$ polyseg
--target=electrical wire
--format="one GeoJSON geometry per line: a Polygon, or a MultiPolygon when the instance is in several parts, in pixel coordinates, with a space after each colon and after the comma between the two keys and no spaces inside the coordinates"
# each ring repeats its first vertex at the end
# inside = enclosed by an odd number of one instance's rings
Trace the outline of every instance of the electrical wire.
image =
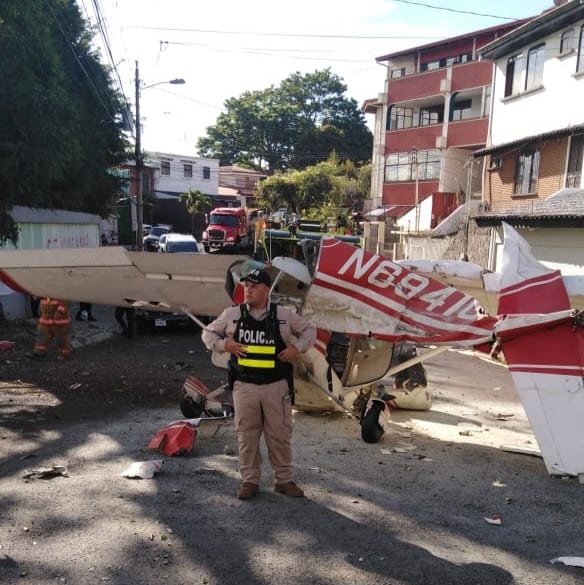
{"type": "Polygon", "coordinates": [[[393,1],[411,5],[419,6],[436,10],[440,10],[449,12],[454,13],[462,14],[466,14],[474,16],[486,17],[490,18],[506,20],[517,20],[516,17],[503,16],[497,15],[480,13],[466,10],[456,9],[429,4],[413,0],[395,0],[393,1]]]}
{"type": "Polygon", "coordinates": [[[112,116],[110,109],[97,89],[85,67],[84,66],[78,56],[72,42],[65,32],[62,24],[53,10],[49,0],[43,0],[52,18],[56,24],[74,58],[85,77],[92,93],[101,106],[112,123],[117,124],[116,120],[112,116]]]}

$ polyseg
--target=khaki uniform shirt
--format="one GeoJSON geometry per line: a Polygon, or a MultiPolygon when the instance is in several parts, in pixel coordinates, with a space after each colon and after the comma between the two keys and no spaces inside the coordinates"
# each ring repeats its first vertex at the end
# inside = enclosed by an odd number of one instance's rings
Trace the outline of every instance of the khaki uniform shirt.
{"type": "MultiPolygon", "coordinates": [[[[277,305],[277,318],[280,324],[280,332],[286,345],[294,345],[301,354],[309,349],[314,343],[316,338],[316,327],[308,320],[293,310],[277,305]]],[[[224,310],[222,314],[204,329],[202,333],[202,341],[210,351],[225,352],[225,339],[233,336],[241,316],[241,308],[237,305],[224,310]]],[[[261,321],[266,317],[269,304],[261,310],[252,310],[248,308],[250,316],[261,321]]]]}

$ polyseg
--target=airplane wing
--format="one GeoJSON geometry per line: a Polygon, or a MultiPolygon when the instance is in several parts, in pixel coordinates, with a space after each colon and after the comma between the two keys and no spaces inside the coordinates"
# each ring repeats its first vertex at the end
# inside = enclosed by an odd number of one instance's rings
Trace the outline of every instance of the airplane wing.
{"type": "Polygon", "coordinates": [[[179,311],[186,307],[191,313],[201,315],[217,315],[225,308],[231,305],[231,300],[225,288],[227,268],[239,257],[235,256],[210,254],[160,254],[148,252],[130,252],[122,247],[100,247],[96,248],[76,248],[37,250],[0,251],[0,281],[15,291],[37,296],[49,296],[71,301],[78,301],[119,306],[132,306],[149,310],[179,311]]]}

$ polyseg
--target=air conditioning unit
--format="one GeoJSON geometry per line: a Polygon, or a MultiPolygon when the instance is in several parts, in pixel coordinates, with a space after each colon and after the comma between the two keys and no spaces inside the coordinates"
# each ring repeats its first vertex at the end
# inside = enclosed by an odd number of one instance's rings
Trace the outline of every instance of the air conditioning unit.
{"type": "Polygon", "coordinates": [[[502,159],[499,157],[491,157],[490,162],[489,169],[492,170],[498,169],[502,168],[502,159]]]}
{"type": "Polygon", "coordinates": [[[440,80],[440,92],[443,93],[447,93],[451,91],[451,79],[449,78],[444,78],[440,80]]]}

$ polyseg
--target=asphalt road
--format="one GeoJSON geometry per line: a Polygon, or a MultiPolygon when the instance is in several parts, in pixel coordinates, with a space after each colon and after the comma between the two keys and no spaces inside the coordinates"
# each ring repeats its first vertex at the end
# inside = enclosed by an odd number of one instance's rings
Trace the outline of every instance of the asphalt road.
{"type": "Polygon", "coordinates": [[[296,477],[308,496],[300,501],[273,493],[267,464],[259,497],[246,503],[233,497],[239,482],[233,428],[202,427],[192,455],[167,459],[145,449],[154,432],[179,417],[178,392],[186,374],[198,375],[212,387],[224,378],[212,365],[196,331],[150,333],[129,341],[120,337],[77,349],[70,362],[32,362],[23,356],[34,334],[24,327],[2,331],[18,342],[16,350],[0,353],[0,582],[7,584],[162,584],[273,585],[350,583],[355,585],[406,584],[572,585],[584,583],[584,569],[550,561],[562,556],[584,556],[583,525],[584,487],[574,479],[551,478],[540,458],[500,450],[501,445],[538,448],[505,368],[451,351],[426,363],[435,405],[430,412],[396,412],[380,444],[362,443],[357,422],[349,417],[295,414],[295,446],[296,477]],[[163,459],[161,471],[151,479],[127,479],[120,474],[133,462],[163,459]],[[52,467],[58,475],[46,480],[28,474],[52,467]],[[494,514],[501,518],[501,525],[491,523],[494,514]]]}

